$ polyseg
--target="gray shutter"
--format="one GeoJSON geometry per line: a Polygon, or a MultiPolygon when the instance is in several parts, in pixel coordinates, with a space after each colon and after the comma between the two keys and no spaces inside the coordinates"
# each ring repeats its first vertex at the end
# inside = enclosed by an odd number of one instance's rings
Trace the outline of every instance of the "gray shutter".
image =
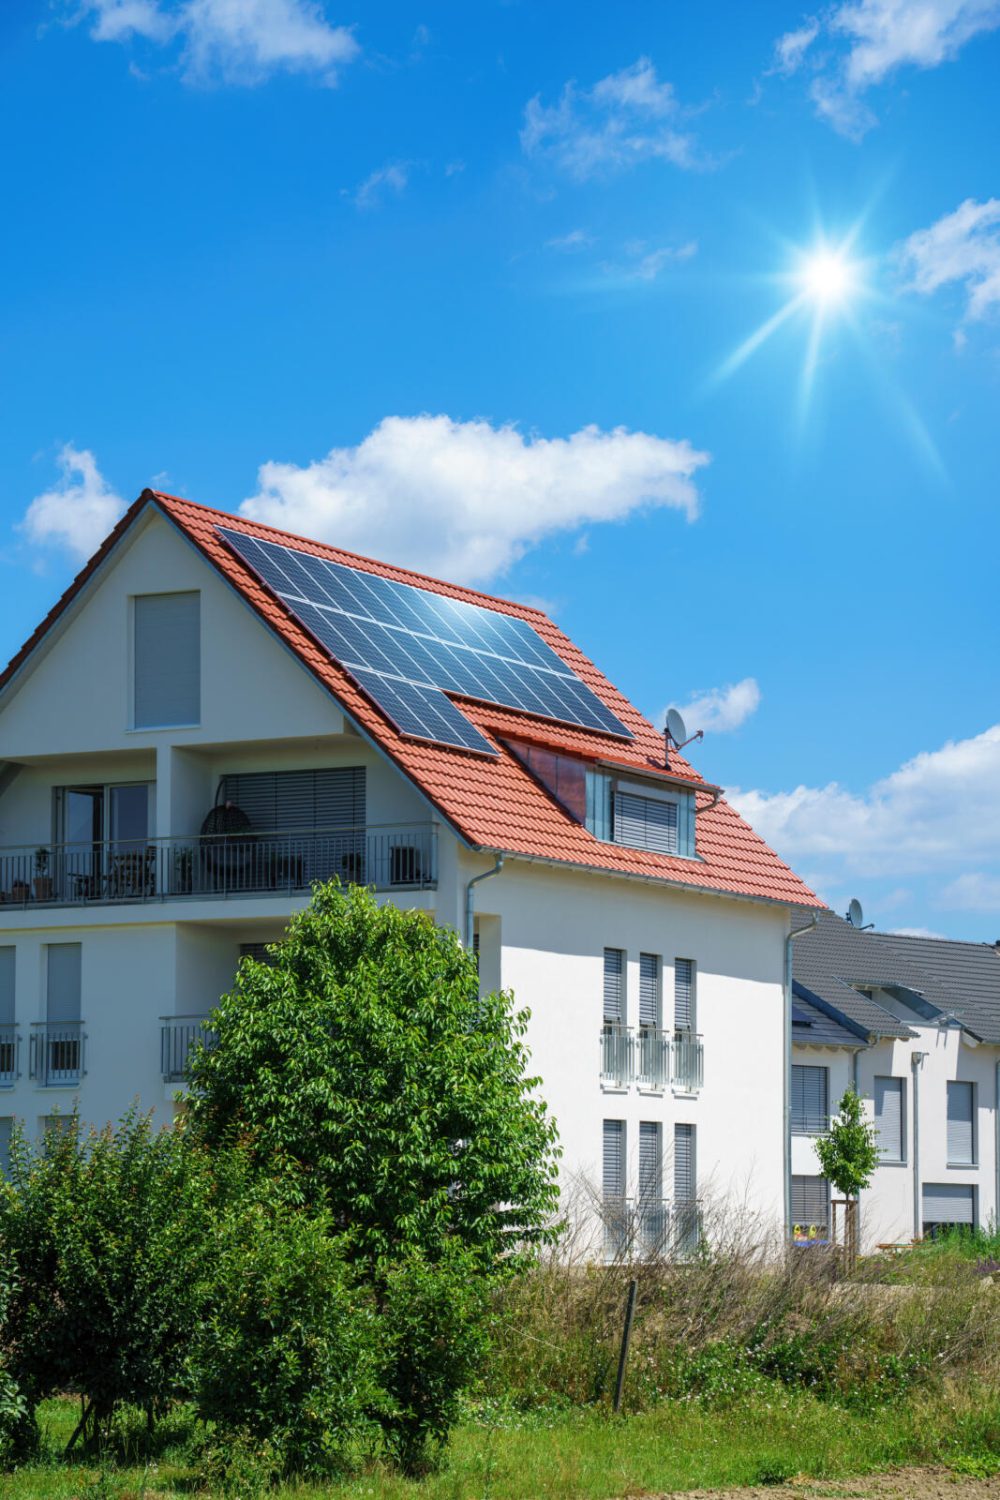
{"type": "Polygon", "coordinates": [[[603,1120],[603,1195],[605,1199],[619,1199],[624,1197],[625,1189],[625,1121],[618,1119],[603,1120]]]}
{"type": "Polygon", "coordinates": [[[13,1123],[13,1116],[1,1116],[0,1121],[0,1176],[8,1177],[10,1168],[10,1145],[13,1123]]]}
{"type": "Polygon", "coordinates": [[[882,1158],[889,1161],[902,1161],[904,1156],[903,1101],[903,1079],[876,1075],[874,1083],[875,1124],[878,1136],[878,1142],[882,1158]]]}
{"type": "Polygon", "coordinates": [[[694,1031],[694,967],[690,959],[674,958],[674,1029],[680,1031],[694,1031]]]}
{"type": "Polygon", "coordinates": [[[281,832],[300,829],[362,828],[366,820],[366,773],[364,767],[342,767],[300,771],[239,773],[223,776],[218,801],[233,803],[245,812],[254,828],[262,832],[281,832]]]}
{"type": "Polygon", "coordinates": [[[194,724],[200,723],[200,594],[196,592],[136,596],[134,600],[134,725],[139,728],[194,724]]]}
{"type": "Polygon", "coordinates": [[[51,1024],[67,1024],[77,1022],[81,1019],[81,945],[77,943],[48,945],[46,969],[47,995],[46,1020],[51,1024]]]}
{"type": "Polygon", "coordinates": [[[274,966],[276,961],[274,955],[269,950],[269,945],[264,942],[249,942],[239,944],[239,955],[241,960],[247,956],[267,966],[274,966]]]}
{"type": "Polygon", "coordinates": [[[11,946],[0,947],[0,1026],[9,1026],[15,1023],[15,948],[11,946]]]}
{"type": "Polygon", "coordinates": [[[824,1132],[828,1128],[829,1104],[828,1068],[824,1066],[803,1065],[793,1064],[791,1086],[791,1127],[793,1132],[803,1134],[816,1134],[824,1132]]]}
{"type": "Polygon", "coordinates": [[[696,1199],[696,1151],[695,1126],[690,1124],[674,1124],[674,1198],[676,1203],[690,1203],[696,1199]]]}
{"type": "Polygon", "coordinates": [[[825,1231],[829,1229],[830,1211],[830,1190],[828,1181],[820,1176],[810,1176],[794,1175],[791,1181],[791,1220],[793,1225],[805,1228],[815,1226],[825,1231]]]}
{"type": "Polygon", "coordinates": [[[663,1199],[662,1168],[662,1126],[657,1122],[641,1121],[639,1125],[639,1164],[638,1187],[640,1199],[644,1204],[663,1199]]]}
{"type": "Polygon", "coordinates": [[[608,1023],[623,1024],[625,1020],[624,969],[624,954],[621,949],[604,948],[604,1020],[608,1023]]]}
{"type": "Polygon", "coordinates": [[[950,1164],[972,1165],[974,1161],[973,1083],[950,1081],[947,1086],[947,1159],[950,1164]]]}
{"type": "Polygon", "coordinates": [[[924,1225],[974,1224],[974,1189],[971,1185],[945,1184],[924,1184],[923,1189],[923,1210],[922,1217],[924,1225]]]}
{"type": "Polygon", "coordinates": [[[639,953],[639,1025],[658,1029],[661,1025],[660,1008],[660,961],[658,955],[639,953]]]}
{"type": "Polygon", "coordinates": [[[616,842],[630,847],[674,855],[678,850],[678,810],[676,804],[617,790],[614,803],[615,815],[614,838],[616,842]]]}

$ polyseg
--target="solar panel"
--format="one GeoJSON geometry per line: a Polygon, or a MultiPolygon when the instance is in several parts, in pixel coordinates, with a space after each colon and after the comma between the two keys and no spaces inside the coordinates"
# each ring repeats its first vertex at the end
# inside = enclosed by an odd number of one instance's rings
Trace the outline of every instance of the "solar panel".
{"type": "Polygon", "coordinates": [[[376,575],[220,526],[219,535],[246,562],[405,735],[493,755],[493,747],[446,694],[451,693],[631,740],[630,731],[525,620],[376,575]]]}

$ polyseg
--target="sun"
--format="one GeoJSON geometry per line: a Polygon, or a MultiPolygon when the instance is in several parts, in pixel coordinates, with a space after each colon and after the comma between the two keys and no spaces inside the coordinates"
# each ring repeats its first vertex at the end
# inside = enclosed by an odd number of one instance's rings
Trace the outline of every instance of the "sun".
{"type": "Polygon", "coordinates": [[[844,302],[855,288],[855,278],[853,266],[842,253],[826,250],[820,250],[808,255],[803,262],[798,277],[802,289],[811,300],[827,306],[844,302]]]}

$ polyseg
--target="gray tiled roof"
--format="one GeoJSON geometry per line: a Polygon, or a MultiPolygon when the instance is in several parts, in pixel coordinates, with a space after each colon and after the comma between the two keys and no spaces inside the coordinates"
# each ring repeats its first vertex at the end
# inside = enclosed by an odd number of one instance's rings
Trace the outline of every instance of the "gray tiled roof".
{"type": "Polygon", "coordinates": [[[916,993],[939,1012],[953,1014],[971,1032],[983,1041],[1000,1044],[1000,954],[990,945],[936,939],[914,938],[857,929],[831,912],[820,913],[816,928],[797,937],[793,945],[795,994],[814,998],[823,1007],[832,1007],[846,1024],[871,1036],[906,1037],[913,1034],[905,1023],[858,990],[862,988],[902,988],[916,993]]]}
{"type": "Polygon", "coordinates": [[[800,993],[796,993],[793,1005],[792,1046],[824,1046],[857,1049],[863,1045],[862,1039],[812,1003],[800,993]]]}

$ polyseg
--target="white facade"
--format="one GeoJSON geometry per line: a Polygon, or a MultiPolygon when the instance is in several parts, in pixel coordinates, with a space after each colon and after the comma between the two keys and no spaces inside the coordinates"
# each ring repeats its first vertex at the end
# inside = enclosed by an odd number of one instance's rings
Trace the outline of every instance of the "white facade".
{"type": "MultiPolygon", "coordinates": [[[[13,950],[12,1013],[0,1014],[0,1121],[19,1117],[32,1135],[51,1114],[78,1106],[82,1120],[98,1125],[117,1118],[136,1100],[164,1123],[172,1119],[186,1034],[232,983],[242,945],[274,940],[307,895],[281,886],[290,859],[284,846],[273,881],[226,893],[191,875],[191,847],[226,775],[363,766],[369,848],[382,848],[376,879],[383,899],[428,910],[464,933],[468,880],[492,868],[493,856],[471,851],[387,756],[357,729],[333,699],[174,526],[150,509],[127,533],[100,573],[46,636],[4,694],[0,714],[0,949],[13,950]],[[133,620],[136,596],[196,591],[200,599],[200,710],[195,723],[161,728],[134,728],[133,620]],[[122,785],[146,786],[147,826],[123,856],[107,811],[122,785]],[[103,821],[92,878],[89,849],[66,845],[67,788],[92,788],[82,805],[103,821]],[[51,851],[39,871],[35,849],[51,851]]],[[[699,1200],[747,1205],[776,1225],[783,1214],[782,1087],[783,963],[790,913],[780,904],[687,891],[659,882],[546,865],[510,856],[501,872],[474,889],[482,983],[510,988],[532,1015],[527,1043],[561,1134],[563,1180],[602,1192],[604,1120],[624,1121],[628,1199],[637,1196],[639,1127],[659,1125],[662,1157],[657,1191],[670,1202],[674,1126],[686,1127],[699,1200]],[[637,1048],[640,954],[655,956],[662,993],[660,1024],[669,1056],[675,959],[693,965],[698,1065],[602,1080],[604,949],[625,953],[625,1027],[637,1048]]]]}

